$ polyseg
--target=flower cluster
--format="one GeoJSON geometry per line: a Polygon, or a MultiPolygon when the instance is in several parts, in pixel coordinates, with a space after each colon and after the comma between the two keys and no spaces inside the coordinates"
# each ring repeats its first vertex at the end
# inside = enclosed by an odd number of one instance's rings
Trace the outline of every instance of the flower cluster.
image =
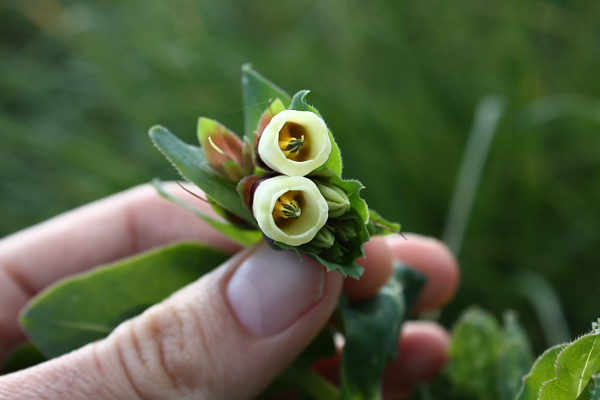
{"type": "Polygon", "coordinates": [[[198,133],[201,149],[180,142],[160,126],[150,131],[155,143],[170,158],[184,176],[203,189],[214,209],[231,223],[226,227],[204,215],[203,218],[226,234],[247,240],[257,237],[246,229],[258,230],[276,246],[312,256],[331,270],[336,269],[347,275],[358,277],[362,270],[355,261],[363,255],[363,245],[372,234],[399,230],[399,225],[387,222],[369,208],[359,194],[363,187],[358,181],[342,179],[342,158],[334,138],[320,114],[303,100],[308,91],[301,91],[291,98],[274,100],[270,101],[267,109],[251,119],[250,123],[255,125],[246,131],[246,135],[240,137],[216,121],[206,118],[199,118],[198,133]]]}
{"type": "Polygon", "coordinates": [[[317,248],[330,248],[335,239],[331,229],[325,226],[330,217],[337,218],[350,210],[350,201],[346,192],[340,187],[326,182],[321,175],[309,176],[325,164],[332,152],[332,142],[327,126],[321,117],[312,111],[286,110],[275,112],[271,108],[262,115],[263,128],[256,132],[254,162],[243,154],[250,154],[249,141],[244,144],[239,137],[224,127],[206,119],[200,119],[199,137],[208,161],[216,173],[234,182],[241,181],[243,199],[264,235],[276,242],[291,246],[310,245],[317,248]],[[255,164],[262,166],[256,174],[251,174],[255,164]]]}

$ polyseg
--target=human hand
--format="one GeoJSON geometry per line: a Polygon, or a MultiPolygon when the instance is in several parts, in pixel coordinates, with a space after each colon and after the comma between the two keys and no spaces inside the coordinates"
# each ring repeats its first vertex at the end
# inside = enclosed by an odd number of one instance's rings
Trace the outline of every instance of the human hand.
{"type": "MultiPolygon", "coordinates": [[[[306,257],[301,261],[291,252],[276,252],[263,245],[242,249],[185,211],[159,198],[152,187],[144,185],[80,208],[1,240],[0,251],[0,357],[25,337],[17,325],[17,314],[30,298],[58,279],[170,242],[194,240],[237,254],[218,268],[137,317],[120,325],[109,337],[61,357],[23,371],[0,377],[0,398],[5,399],[124,399],[173,398],[250,399],[260,393],[309,343],[329,318],[342,288],[350,298],[359,299],[373,295],[391,274],[393,258],[400,259],[428,275],[429,280],[417,306],[421,310],[439,307],[449,300],[456,289],[458,274],[456,263],[449,251],[437,241],[417,236],[376,238],[364,246],[368,257],[360,261],[367,271],[360,281],[342,278],[338,273],[326,273],[321,265],[306,257]]],[[[412,385],[435,374],[446,362],[448,337],[444,329],[432,323],[412,322],[404,325],[400,346],[402,356],[387,370],[384,388],[389,398],[406,394],[412,385]]],[[[209,212],[209,206],[194,199],[186,199],[209,212]]]]}

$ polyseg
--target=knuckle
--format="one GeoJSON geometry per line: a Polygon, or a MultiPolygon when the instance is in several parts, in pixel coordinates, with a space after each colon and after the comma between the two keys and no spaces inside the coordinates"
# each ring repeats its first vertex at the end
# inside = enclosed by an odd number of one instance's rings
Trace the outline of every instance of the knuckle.
{"type": "Polygon", "coordinates": [[[188,306],[171,302],[157,305],[149,309],[140,316],[121,325],[114,333],[119,361],[130,384],[140,399],[145,400],[157,398],[192,398],[196,399],[211,398],[216,386],[214,368],[215,357],[211,353],[208,339],[207,324],[202,324],[197,313],[188,306]]]}

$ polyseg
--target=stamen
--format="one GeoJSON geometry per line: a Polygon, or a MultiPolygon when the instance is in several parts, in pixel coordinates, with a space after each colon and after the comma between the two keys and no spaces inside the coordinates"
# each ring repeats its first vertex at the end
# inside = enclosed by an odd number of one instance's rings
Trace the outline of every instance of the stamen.
{"type": "Polygon", "coordinates": [[[302,213],[301,209],[298,202],[284,194],[280,196],[274,208],[274,213],[276,213],[284,218],[297,219],[302,213]]]}
{"type": "Polygon", "coordinates": [[[212,147],[219,153],[223,155],[227,155],[224,151],[217,146],[209,135],[208,140],[211,146],[212,147]]]}
{"type": "Polygon", "coordinates": [[[304,135],[302,135],[300,139],[294,138],[292,137],[286,140],[279,141],[279,146],[280,148],[286,156],[296,156],[304,145],[304,135]]]}

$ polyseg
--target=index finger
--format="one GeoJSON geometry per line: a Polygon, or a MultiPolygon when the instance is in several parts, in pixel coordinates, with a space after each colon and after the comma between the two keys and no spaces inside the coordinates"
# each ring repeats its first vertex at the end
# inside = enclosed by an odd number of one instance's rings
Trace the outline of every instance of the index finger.
{"type": "MultiPolygon", "coordinates": [[[[216,231],[203,221],[177,206],[161,198],[150,185],[142,185],[84,206],[7,237],[0,240],[0,334],[0,354],[3,346],[11,345],[22,337],[16,324],[18,312],[32,296],[59,279],[158,246],[173,242],[188,240],[199,241],[228,252],[236,252],[240,247],[216,231]]],[[[173,185],[166,185],[170,190],[209,214],[214,214],[209,205],[200,201],[173,185]]]]}

